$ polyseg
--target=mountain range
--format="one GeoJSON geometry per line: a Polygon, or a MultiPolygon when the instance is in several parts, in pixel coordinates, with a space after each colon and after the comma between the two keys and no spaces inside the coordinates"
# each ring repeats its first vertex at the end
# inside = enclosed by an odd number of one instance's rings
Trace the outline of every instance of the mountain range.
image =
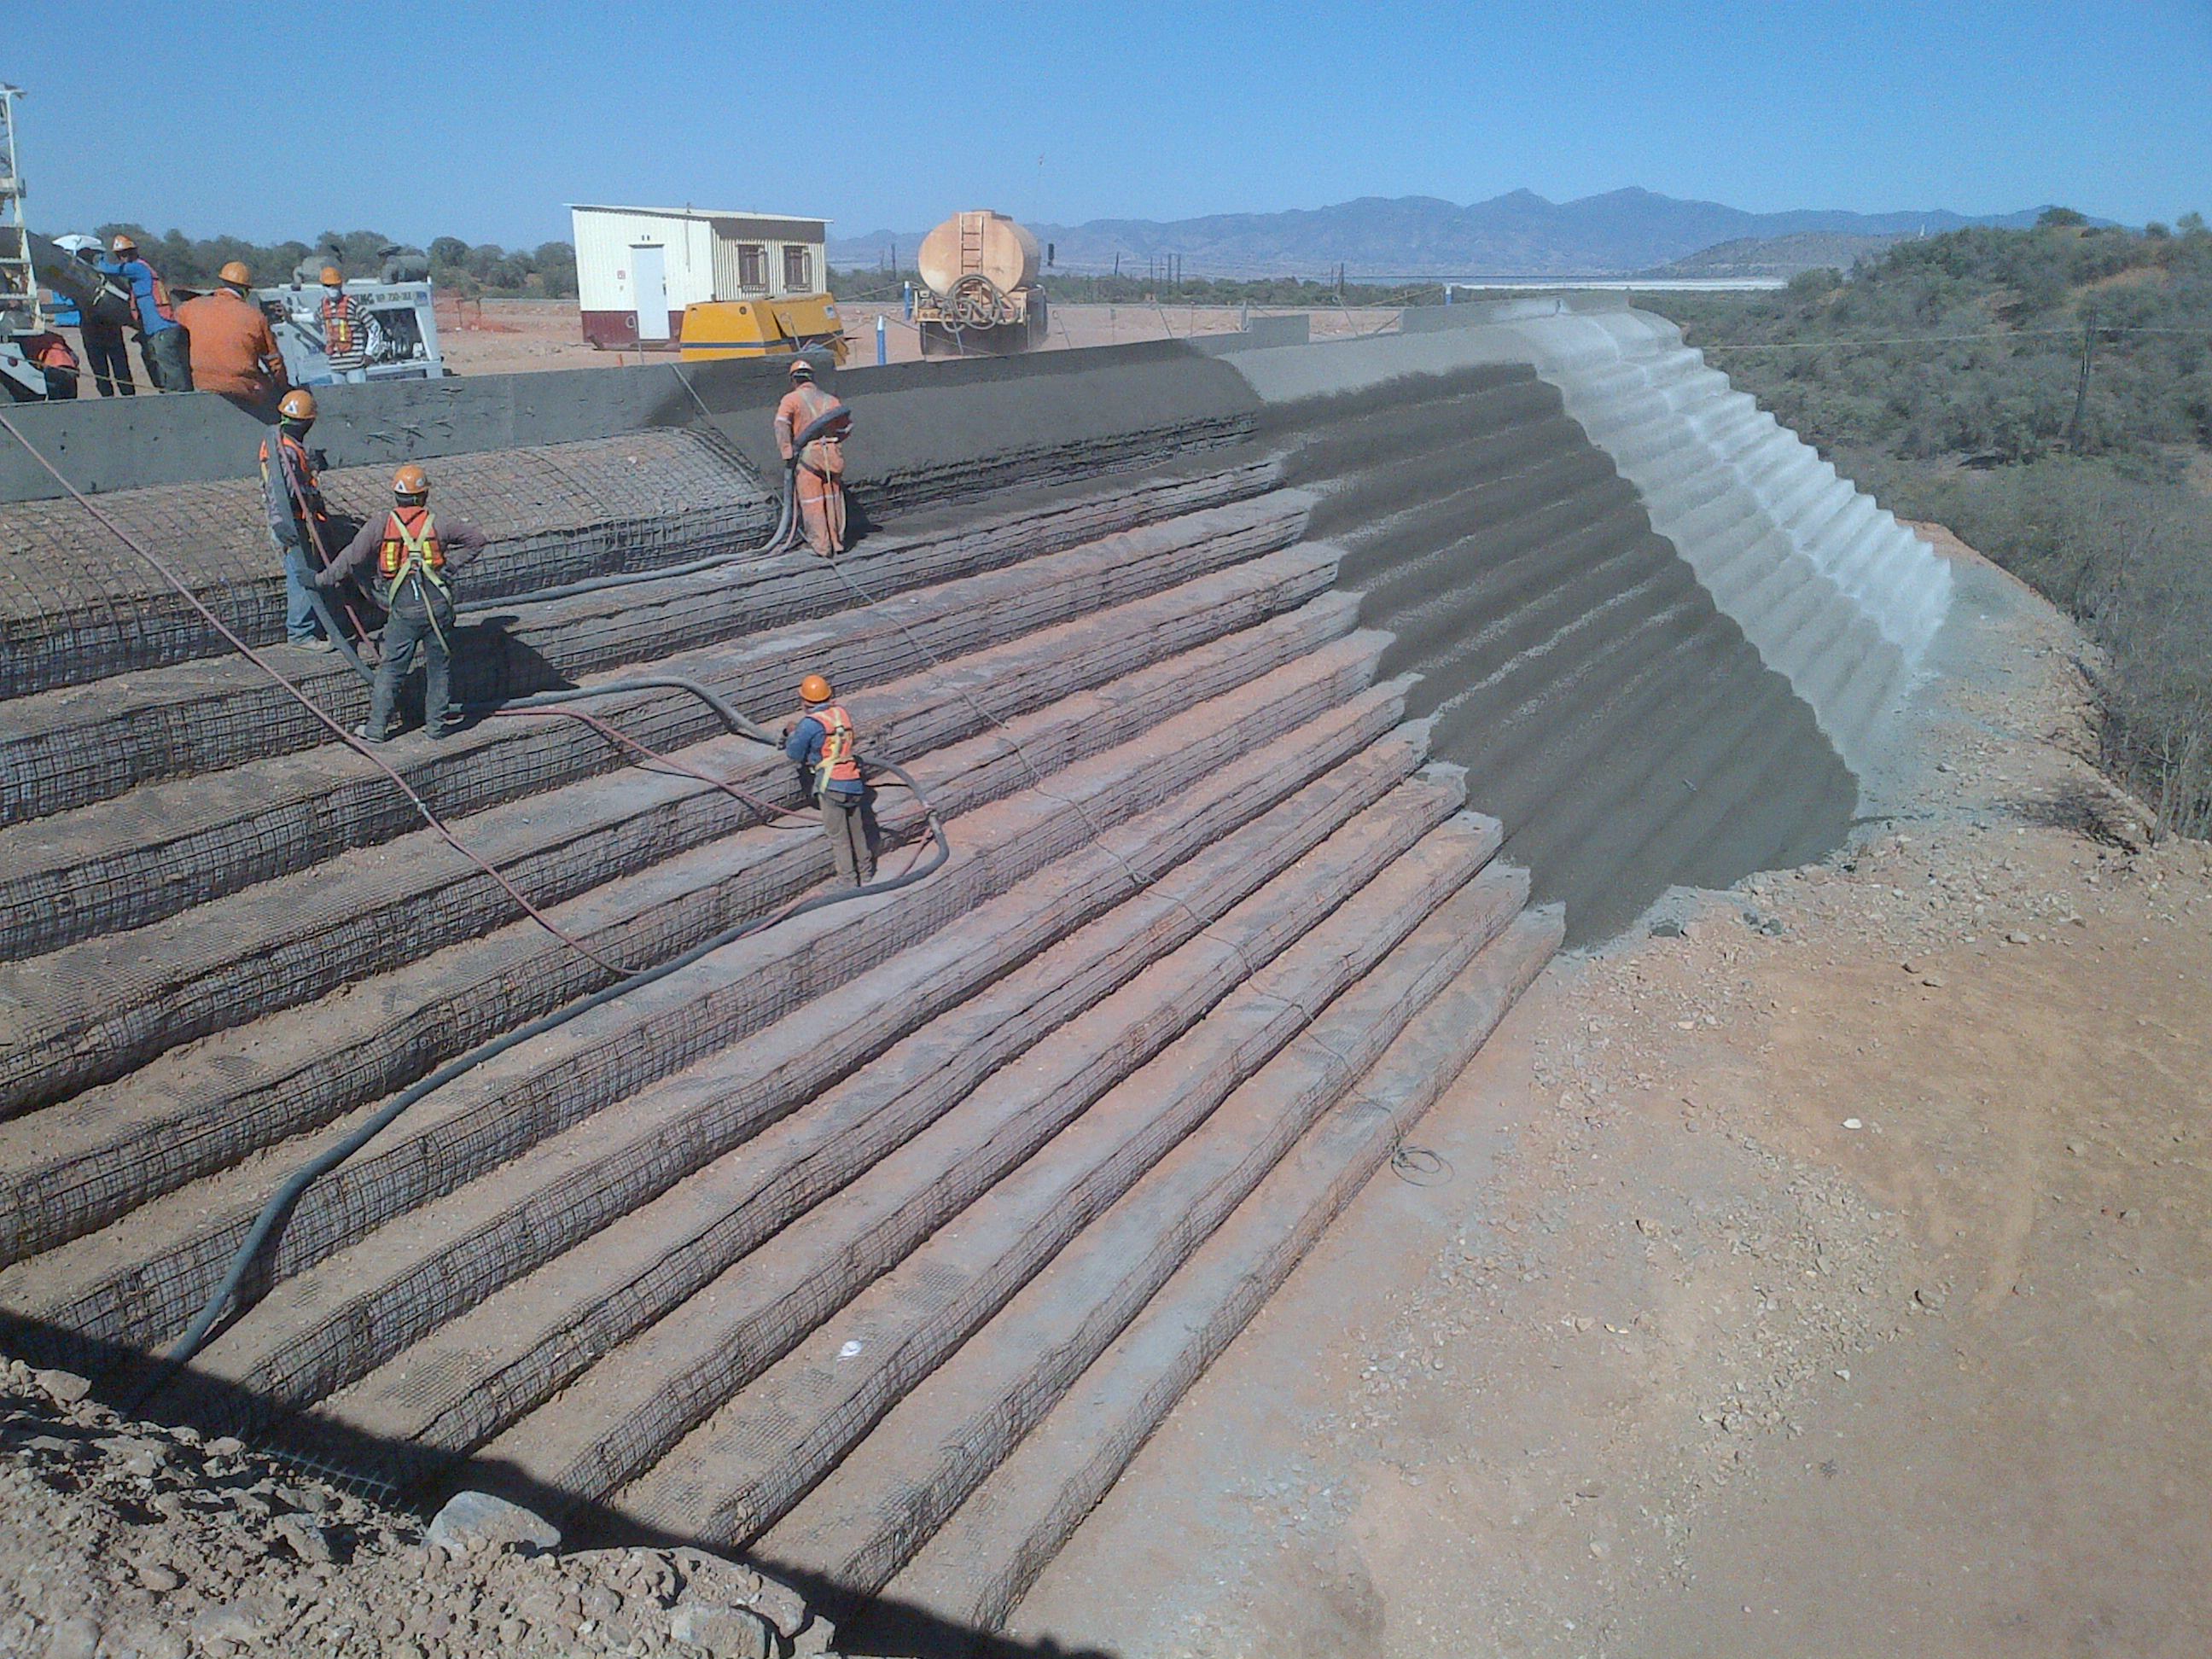
{"type": "MultiPolygon", "coordinates": [[[[1040,241],[1054,244],[1058,270],[1087,273],[1148,269],[1148,261],[1175,255],[1189,276],[1334,276],[1340,264],[1349,279],[1384,280],[1418,277],[1598,276],[1647,273],[1724,242],[1811,235],[1887,238],[1981,225],[2017,228],[2033,224],[2039,210],[1976,217],[1942,210],[1868,214],[1818,209],[1757,214],[1716,203],[1679,199],[1632,187],[1556,204],[1524,189],[1466,206],[1433,197],[1364,198],[1312,210],[1210,216],[1175,221],[1098,220],[1079,225],[1032,224],[1040,241]]],[[[880,231],[830,241],[829,258],[840,269],[883,265],[895,246],[902,265],[909,265],[921,232],[880,231]]]]}

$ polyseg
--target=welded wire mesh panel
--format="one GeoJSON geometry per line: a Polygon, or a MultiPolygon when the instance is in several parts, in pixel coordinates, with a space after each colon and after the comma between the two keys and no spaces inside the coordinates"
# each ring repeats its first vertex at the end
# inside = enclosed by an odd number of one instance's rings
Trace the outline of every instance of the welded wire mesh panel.
{"type": "MultiPolygon", "coordinates": [[[[431,464],[440,510],[472,521],[496,544],[471,570],[471,593],[490,598],[608,572],[648,569],[750,544],[774,514],[759,482],[731,450],[696,433],[670,428],[574,443],[445,458],[431,464]]],[[[0,698],[217,653],[224,645],[187,604],[78,503],[64,499],[0,505],[0,698]]],[[[257,643],[281,636],[284,600],[281,565],[269,542],[257,478],[113,492],[96,498],[100,511],[170,562],[228,625],[257,643]]],[[[380,466],[332,470],[322,480],[341,534],[389,506],[390,471],[380,466]]]]}

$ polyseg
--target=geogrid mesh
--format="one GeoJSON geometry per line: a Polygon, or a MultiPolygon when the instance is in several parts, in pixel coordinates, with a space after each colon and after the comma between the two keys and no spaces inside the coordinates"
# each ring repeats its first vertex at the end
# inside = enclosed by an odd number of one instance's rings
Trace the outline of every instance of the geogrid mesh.
{"type": "MultiPolygon", "coordinates": [[[[469,570],[471,597],[495,598],[596,574],[650,569],[746,544],[762,532],[774,512],[758,480],[732,451],[702,434],[669,428],[574,443],[444,458],[432,464],[440,509],[472,522],[495,543],[469,570]]],[[[220,653],[228,647],[179,596],[73,500],[0,504],[0,697],[10,697],[220,653]]],[[[254,642],[273,641],[283,633],[282,568],[269,544],[258,477],[115,492],[97,498],[101,511],[172,564],[225,623],[254,642]]],[[[322,478],[339,537],[389,505],[390,470],[381,466],[334,469],[322,478]]]]}

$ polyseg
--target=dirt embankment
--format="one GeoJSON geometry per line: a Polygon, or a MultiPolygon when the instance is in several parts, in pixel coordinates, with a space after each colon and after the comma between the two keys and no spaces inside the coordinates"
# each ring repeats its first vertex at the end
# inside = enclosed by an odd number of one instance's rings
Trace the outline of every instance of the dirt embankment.
{"type": "Polygon", "coordinates": [[[0,1362],[0,1654],[15,1659],[171,1659],[240,1655],[329,1656],[331,1659],[475,1659],[475,1656],[705,1656],[825,1653],[833,1632],[790,1591],[734,1563],[690,1548],[542,1553],[558,1536],[537,1518],[490,1501],[459,1500],[426,1530],[418,1518],[383,1509],[258,1455],[235,1440],[127,1420],[88,1395],[83,1378],[0,1362]]]}
{"type": "Polygon", "coordinates": [[[1961,576],[1960,606],[1916,750],[1852,850],[1824,866],[1674,899],[1630,939],[1549,972],[1417,1134],[1397,1180],[1379,1180],[1192,1396],[1023,1607],[1018,1632],[1151,1656],[1530,1655],[2200,1654],[2212,1625],[2212,848],[2142,844],[2140,817],[2093,771],[2073,631],[2022,590],[1947,540],[1961,576]]]}

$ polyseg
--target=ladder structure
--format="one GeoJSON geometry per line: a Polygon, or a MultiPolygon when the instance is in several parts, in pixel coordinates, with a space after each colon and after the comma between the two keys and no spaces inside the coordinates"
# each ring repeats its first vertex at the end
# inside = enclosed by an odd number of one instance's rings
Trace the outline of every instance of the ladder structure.
{"type": "Polygon", "coordinates": [[[17,161],[15,103],[23,93],[14,85],[0,84],[0,337],[39,333],[46,327],[22,208],[26,191],[17,161]]]}

